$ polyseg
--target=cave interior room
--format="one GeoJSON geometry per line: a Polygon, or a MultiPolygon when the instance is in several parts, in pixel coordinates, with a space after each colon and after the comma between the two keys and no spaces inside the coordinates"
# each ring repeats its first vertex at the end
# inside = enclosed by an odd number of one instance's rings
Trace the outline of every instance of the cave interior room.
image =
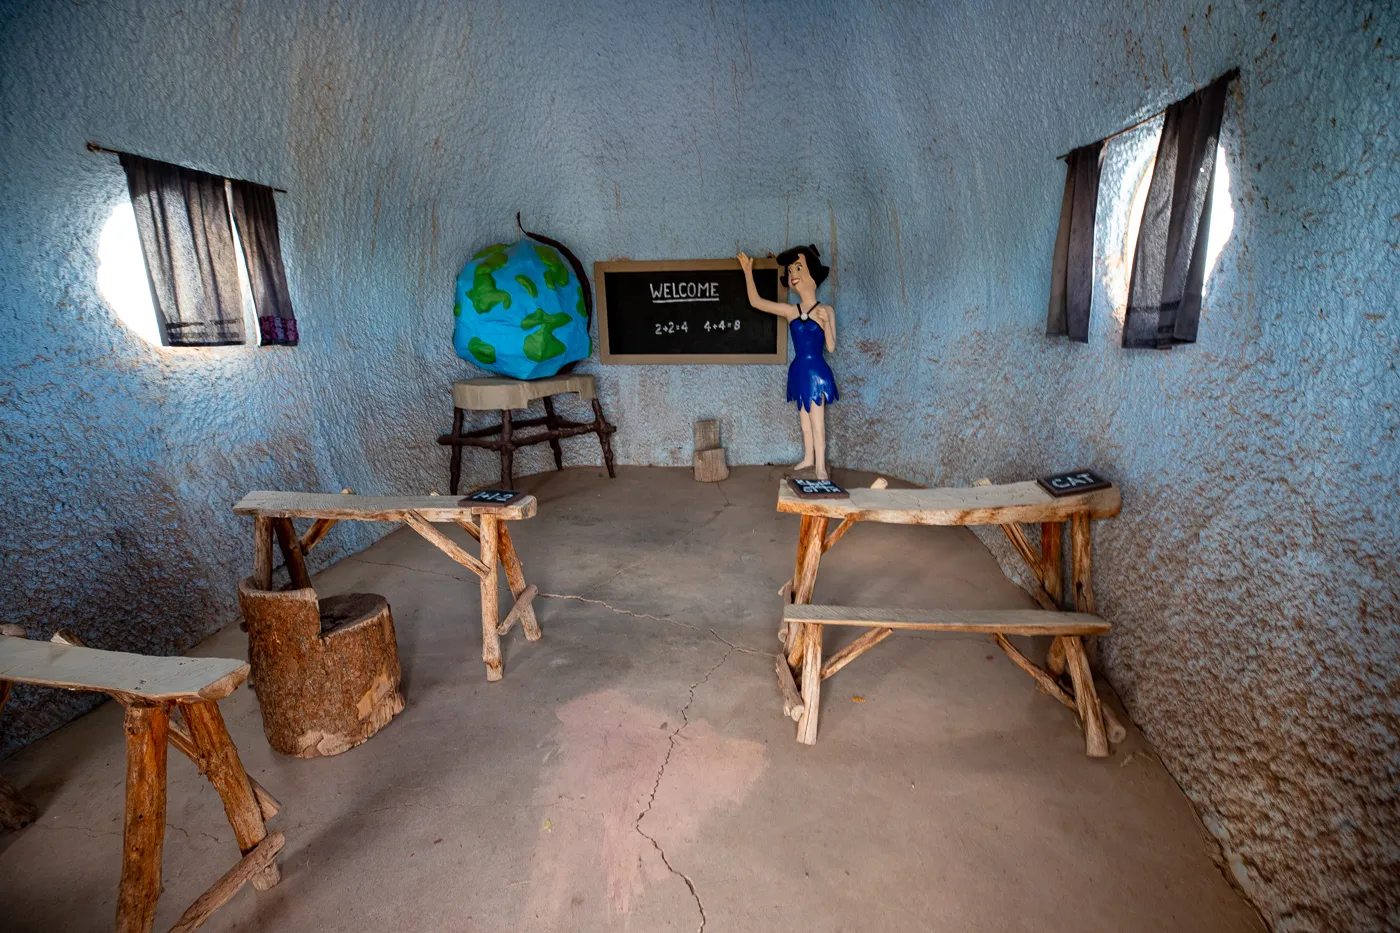
{"type": "Polygon", "coordinates": [[[390,0],[0,0],[0,932],[385,931],[1311,933],[1400,931],[1400,6],[1381,2],[898,0],[390,0]]]}

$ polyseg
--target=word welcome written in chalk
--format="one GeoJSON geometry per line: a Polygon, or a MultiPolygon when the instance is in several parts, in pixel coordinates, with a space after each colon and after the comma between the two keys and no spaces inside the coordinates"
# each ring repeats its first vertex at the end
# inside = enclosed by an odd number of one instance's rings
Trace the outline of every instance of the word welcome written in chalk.
{"type": "Polygon", "coordinates": [[[669,282],[649,283],[649,289],[653,303],[703,302],[716,302],[720,300],[718,282],[673,281],[669,282]]]}

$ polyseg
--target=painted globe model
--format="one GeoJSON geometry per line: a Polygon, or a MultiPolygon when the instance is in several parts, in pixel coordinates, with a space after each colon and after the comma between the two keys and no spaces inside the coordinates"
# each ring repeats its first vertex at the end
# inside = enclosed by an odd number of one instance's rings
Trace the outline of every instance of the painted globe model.
{"type": "Polygon", "coordinates": [[[581,283],[555,248],[525,238],[513,244],[494,244],[476,253],[460,273],[456,285],[454,346],[458,356],[490,371],[518,379],[544,378],[555,375],[564,365],[590,356],[592,347],[581,283]]]}

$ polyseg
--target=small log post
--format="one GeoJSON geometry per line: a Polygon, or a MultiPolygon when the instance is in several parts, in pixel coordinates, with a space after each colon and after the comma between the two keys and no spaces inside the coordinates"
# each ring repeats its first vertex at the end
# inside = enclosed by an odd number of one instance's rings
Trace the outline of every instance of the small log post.
{"type": "Polygon", "coordinates": [[[487,681],[500,681],[503,676],[503,664],[497,627],[499,620],[499,596],[498,571],[500,528],[502,522],[497,516],[488,513],[480,515],[481,548],[481,563],[486,571],[480,575],[481,617],[483,644],[483,659],[487,669],[487,681]]]}
{"type": "MultiPolygon", "coordinates": [[[[189,732],[198,753],[200,769],[219,794],[242,855],[250,853],[268,834],[250,782],[215,701],[180,704],[189,732]]],[[[253,876],[253,885],[259,890],[269,890],[280,881],[280,871],[273,861],[253,876]]]]}
{"type": "Polygon", "coordinates": [[[116,933],[151,933],[158,899],[162,890],[162,853],[165,830],[168,709],[163,706],[129,706],[125,713],[125,732],[127,753],[123,858],[116,915],[116,933]]]}
{"type": "Polygon", "coordinates": [[[785,656],[780,654],[775,656],[777,677],[783,701],[783,711],[785,716],[796,722],[800,720],[804,711],[804,706],[785,656]]]}
{"type": "Polygon", "coordinates": [[[306,565],[299,538],[290,518],[275,518],[272,524],[289,574],[291,587],[297,589],[311,588],[312,584],[306,565]]]}
{"type": "Polygon", "coordinates": [[[273,519],[257,515],[254,520],[254,557],[252,577],[258,587],[265,590],[271,590],[273,558],[273,519]]]}

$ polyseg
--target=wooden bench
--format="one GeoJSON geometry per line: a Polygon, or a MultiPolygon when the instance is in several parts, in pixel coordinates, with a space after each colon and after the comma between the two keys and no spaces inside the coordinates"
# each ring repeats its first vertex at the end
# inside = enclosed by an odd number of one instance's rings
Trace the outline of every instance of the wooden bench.
{"type": "Polygon", "coordinates": [[[970,488],[888,489],[882,480],[869,489],[852,489],[848,498],[803,500],[784,482],[779,484],[778,511],[802,515],[794,576],[779,592],[788,599],[780,631],[786,650],[775,663],[786,714],[798,722],[798,741],[815,744],[821,683],[898,629],[989,633],[1010,659],[1034,678],[1040,688],[1077,713],[1085,733],[1086,753],[1097,758],[1108,754],[1109,740],[1121,741],[1126,732],[1097,697],[1082,638],[1109,633],[1110,625],[1094,614],[1090,560],[1090,521],[1119,514],[1122,500],[1116,487],[1055,499],[1032,481],[995,486],[984,480],[970,488]],[[1000,525],[1036,577],[1033,594],[1042,610],[967,610],[850,607],[811,604],[820,558],[860,521],[936,525],[1000,525]],[[1060,612],[1062,528],[1067,521],[1071,526],[1075,612],[1060,612]],[[1012,634],[1053,636],[1047,671],[1030,661],[1005,637],[1012,634]],[[824,661],[822,654],[823,631],[826,625],[861,626],[870,630],[824,661]],[[1041,522],[1041,551],[1036,554],[1018,523],[1041,522]],[[828,536],[828,522],[835,517],[842,523],[828,536]],[[1071,690],[1055,678],[1068,672],[1071,690]]]}
{"type": "Polygon", "coordinates": [[[276,801],[247,776],[216,704],[248,676],[249,666],[240,660],[213,658],[156,657],[92,649],[74,644],[76,639],[61,631],[51,643],[0,635],[0,693],[12,682],[74,690],[88,690],[107,693],[124,705],[127,755],[123,860],[116,916],[117,933],[148,933],[153,927],[156,905],[162,889],[162,852],[165,833],[167,742],[190,757],[219,793],[243,858],[193,903],[172,929],[172,933],[186,933],[198,927],[249,880],[261,891],[275,886],[281,878],[275,857],[286,841],[280,832],[268,832],[265,822],[280,809],[276,801]],[[172,708],[180,713],[185,725],[171,718],[172,708]]]}
{"type": "Polygon", "coordinates": [[[531,518],[537,512],[537,501],[531,494],[504,506],[484,503],[460,504],[456,496],[365,496],[352,494],[348,489],[339,494],[268,491],[251,491],[233,507],[234,513],[255,518],[253,586],[264,591],[271,588],[274,536],[283,555],[292,588],[309,590],[312,586],[304,555],[340,520],[403,522],[452,559],[479,577],[484,661],[489,682],[504,677],[500,638],[518,621],[528,641],[538,641],[542,636],[532,603],[539,590],[527,583],[506,522],[531,518]],[[435,527],[435,523],[454,523],[480,543],[480,557],[475,557],[435,527]],[[515,602],[502,621],[499,610],[499,569],[503,569],[515,602]],[[314,519],[313,524],[300,536],[292,524],[295,518],[314,519]]]}

